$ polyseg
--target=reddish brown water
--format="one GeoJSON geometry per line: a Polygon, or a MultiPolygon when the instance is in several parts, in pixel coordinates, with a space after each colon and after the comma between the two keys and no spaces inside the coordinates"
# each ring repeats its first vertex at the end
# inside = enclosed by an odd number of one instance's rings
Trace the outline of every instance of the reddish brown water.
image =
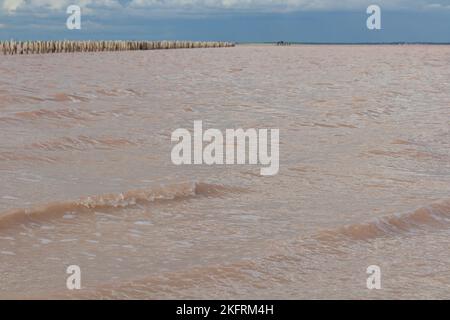
{"type": "Polygon", "coordinates": [[[450,46],[241,46],[237,48],[15,56],[0,57],[0,164],[0,298],[391,298],[450,298],[450,46]],[[196,165],[174,166],[170,160],[172,132],[178,128],[192,129],[194,120],[202,120],[206,128],[278,128],[280,132],[280,171],[276,176],[260,177],[260,166],[240,165],[216,166],[196,165]],[[78,264],[82,271],[82,290],[75,292],[66,289],[66,267],[78,264]],[[366,289],[366,267],[377,264],[382,270],[382,290],[366,289]]]}

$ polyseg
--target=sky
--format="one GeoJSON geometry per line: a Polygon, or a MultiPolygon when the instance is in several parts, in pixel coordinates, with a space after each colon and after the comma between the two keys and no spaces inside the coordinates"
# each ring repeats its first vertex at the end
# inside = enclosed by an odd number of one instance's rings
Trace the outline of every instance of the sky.
{"type": "Polygon", "coordinates": [[[86,39],[187,40],[207,40],[245,42],[265,42],[280,41],[324,43],[417,42],[443,42],[450,43],[450,0],[274,0],[0,0],[0,40],[27,40],[86,39]],[[77,5],[81,7],[81,30],[68,30],[65,23],[69,15],[66,11],[69,5],[77,5]],[[367,6],[377,4],[381,9],[381,30],[369,30],[366,25],[366,21],[369,16],[366,12],[367,6]]]}

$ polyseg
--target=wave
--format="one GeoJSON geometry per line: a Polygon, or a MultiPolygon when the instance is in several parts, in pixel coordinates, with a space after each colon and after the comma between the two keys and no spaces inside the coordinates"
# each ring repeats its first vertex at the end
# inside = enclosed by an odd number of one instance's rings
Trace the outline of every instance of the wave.
{"type": "Polygon", "coordinates": [[[101,112],[97,112],[93,111],[69,108],[53,110],[43,108],[35,110],[29,111],[24,111],[16,112],[6,116],[0,116],[0,123],[10,124],[15,125],[25,122],[46,121],[55,122],[59,124],[64,120],[66,124],[81,123],[85,123],[89,122],[94,121],[96,117],[102,116],[101,112]]]}
{"type": "Polygon", "coordinates": [[[269,270],[265,270],[261,264],[268,264],[262,259],[257,259],[253,261],[244,260],[208,265],[193,266],[179,270],[169,271],[154,274],[145,277],[129,280],[125,280],[114,282],[109,282],[88,287],[73,291],[55,291],[43,293],[37,293],[21,294],[16,297],[8,295],[8,299],[23,299],[27,300],[44,299],[160,299],[169,299],[180,295],[180,292],[184,292],[201,288],[214,287],[218,288],[226,286],[234,282],[245,282],[254,286],[261,286],[261,277],[268,277],[268,279],[278,281],[288,281],[281,275],[276,275],[270,274],[269,270]]]}
{"type": "Polygon", "coordinates": [[[4,95],[1,89],[0,91],[0,107],[10,106],[10,105],[14,104],[35,103],[39,103],[44,101],[46,100],[36,96],[23,95],[6,93],[4,95]]]}
{"type": "MultiPolygon", "coordinates": [[[[265,243],[266,250],[265,254],[248,259],[240,259],[233,261],[207,265],[202,265],[154,274],[140,278],[120,281],[115,283],[109,282],[86,288],[78,292],[51,292],[46,294],[46,299],[161,299],[177,297],[203,298],[204,296],[218,293],[219,298],[229,295],[231,297],[238,295],[248,296],[252,294],[252,288],[271,288],[282,285],[292,283],[292,273],[280,272],[280,268],[289,268],[301,278],[302,272],[297,271],[303,267],[308,268],[309,262],[314,263],[313,255],[329,255],[341,254],[345,252],[336,250],[345,241],[368,240],[379,237],[396,236],[409,233],[415,230],[423,230],[427,228],[442,228],[450,224],[450,199],[424,207],[408,213],[383,217],[364,224],[355,224],[329,231],[322,232],[311,237],[285,241],[281,240],[270,241],[265,243]],[[236,288],[235,284],[244,282],[249,286],[250,290],[232,291],[236,288]],[[223,292],[216,289],[224,288],[223,292]]],[[[31,295],[21,298],[30,299],[42,298],[42,295],[31,295]]],[[[204,185],[208,191],[209,185],[204,185]]]]}
{"type": "Polygon", "coordinates": [[[36,162],[53,163],[57,162],[57,158],[49,156],[42,156],[30,154],[26,154],[22,152],[17,153],[11,152],[0,152],[0,161],[12,161],[16,162],[17,161],[36,162]]]}
{"type": "Polygon", "coordinates": [[[79,110],[71,109],[67,108],[67,109],[52,110],[46,109],[41,109],[30,111],[16,112],[18,113],[13,114],[18,118],[25,120],[33,120],[42,118],[46,119],[57,120],[67,119],[84,121],[89,120],[90,116],[96,115],[94,113],[85,111],[83,115],[79,110]]]}
{"type": "Polygon", "coordinates": [[[351,240],[369,240],[381,237],[401,235],[423,230],[437,228],[437,229],[447,227],[450,223],[450,200],[445,200],[438,203],[434,203],[411,212],[378,218],[366,223],[356,224],[346,226],[333,230],[319,232],[317,239],[321,241],[335,241],[340,239],[351,240]]]}
{"type": "Polygon", "coordinates": [[[53,102],[88,102],[90,99],[87,97],[74,94],[62,93],[57,93],[53,95],[46,97],[35,95],[26,94],[22,94],[18,92],[11,92],[4,90],[0,90],[0,100],[2,104],[9,105],[13,104],[34,103],[39,103],[48,101],[53,102]]]}
{"type": "Polygon", "coordinates": [[[128,139],[104,136],[98,137],[95,138],[83,135],[80,135],[76,137],[63,137],[43,142],[37,142],[30,145],[31,148],[48,151],[54,151],[75,150],[82,151],[90,149],[113,149],[119,147],[136,146],[137,142],[128,139]]]}
{"type": "Polygon", "coordinates": [[[107,194],[83,197],[76,201],[56,202],[49,203],[24,209],[13,209],[0,214],[0,228],[3,228],[23,223],[35,219],[48,219],[60,217],[65,213],[69,212],[74,213],[87,213],[96,210],[114,210],[139,205],[164,201],[170,201],[185,200],[196,196],[213,197],[217,197],[229,192],[238,191],[243,191],[241,189],[221,185],[198,182],[187,182],[153,188],[131,190],[126,192],[115,194],[107,194]]]}
{"type": "Polygon", "coordinates": [[[126,97],[131,96],[135,96],[142,97],[144,94],[144,92],[143,92],[128,88],[129,89],[100,89],[96,91],[96,93],[101,95],[108,96],[124,96],[126,97]]]}
{"type": "Polygon", "coordinates": [[[58,102],[85,102],[89,101],[89,99],[85,97],[77,95],[71,94],[62,93],[58,93],[56,94],[47,100],[58,102]]]}

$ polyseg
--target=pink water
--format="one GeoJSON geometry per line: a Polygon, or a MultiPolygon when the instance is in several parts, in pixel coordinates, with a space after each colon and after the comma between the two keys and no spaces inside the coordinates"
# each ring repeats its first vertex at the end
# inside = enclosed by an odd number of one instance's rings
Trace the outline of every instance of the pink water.
{"type": "Polygon", "coordinates": [[[319,298],[450,298],[450,51],[450,46],[239,46],[234,48],[12,56],[0,57],[0,230],[0,298],[319,298]],[[194,120],[202,120],[206,128],[278,128],[280,132],[280,172],[268,178],[259,175],[260,165],[193,165],[175,166],[171,161],[171,133],[178,128],[192,129],[194,120]],[[82,271],[82,291],[69,291],[66,287],[66,267],[78,264],[82,271]],[[366,289],[366,267],[377,264],[382,269],[382,290],[366,289]]]}

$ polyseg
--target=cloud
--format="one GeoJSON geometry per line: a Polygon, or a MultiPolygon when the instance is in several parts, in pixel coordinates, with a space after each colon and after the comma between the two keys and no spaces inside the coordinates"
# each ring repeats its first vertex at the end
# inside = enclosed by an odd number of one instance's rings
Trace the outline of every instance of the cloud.
{"type": "Polygon", "coordinates": [[[252,12],[279,12],[302,11],[321,11],[360,10],[374,3],[380,5],[382,9],[415,10],[425,9],[434,10],[445,10],[450,8],[450,0],[339,0],[222,0],[75,0],[0,0],[0,5],[3,14],[27,13],[32,14],[46,14],[50,15],[56,11],[63,11],[69,4],[79,4],[85,14],[101,13],[107,11],[116,10],[116,12],[133,12],[140,15],[164,11],[171,12],[196,12],[200,13],[207,12],[239,11],[252,12]]]}
{"type": "Polygon", "coordinates": [[[443,10],[447,9],[450,10],[450,0],[449,3],[445,4],[441,3],[432,3],[427,5],[427,8],[440,9],[445,9],[443,10]]]}
{"type": "Polygon", "coordinates": [[[3,2],[2,9],[8,12],[9,13],[13,12],[17,10],[17,8],[21,7],[25,2],[24,0],[4,0],[3,2]]]}
{"type": "MultiPolygon", "coordinates": [[[[334,0],[131,0],[129,7],[146,8],[152,8],[150,7],[175,9],[178,8],[187,8],[232,9],[255,10],[285,9],[288,10],[337,10],[360,9],[374,3],[374,0],[342,0],[338,1],[334,0]]],[[[427,0],[378,0],[377,4],[385,8],[397,8],[414,7],[427,0]]]]}
{"type": "Polygon", "coordinates": [[[24,12],[28,12],[32,11],[37,12],[41,12],[46,11],[50,14],[55,11],[62,10],[66,8],[70,5],[74,4],[78,5],[83,8],[114,8],[118,9],[122,7],[121,1],[117,0],[48,0],[0,0],[0,7],[7,13],[12,13],[20,11],[24,12]]]}

